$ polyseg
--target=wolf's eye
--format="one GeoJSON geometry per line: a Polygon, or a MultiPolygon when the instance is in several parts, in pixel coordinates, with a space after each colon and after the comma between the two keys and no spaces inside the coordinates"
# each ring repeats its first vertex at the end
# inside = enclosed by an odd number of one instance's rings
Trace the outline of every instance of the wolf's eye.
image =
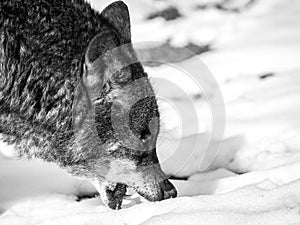
{"type": "Polygon", "coordinates": [[[141,131],[140,138],[143,142],[150,138],[151,137],[151,133],[149,127],[146,128],[141,131]]]}

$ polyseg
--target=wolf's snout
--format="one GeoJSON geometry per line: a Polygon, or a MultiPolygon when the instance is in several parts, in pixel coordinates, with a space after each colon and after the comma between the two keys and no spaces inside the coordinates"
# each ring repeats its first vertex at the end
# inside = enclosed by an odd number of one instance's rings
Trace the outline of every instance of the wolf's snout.
{"type": "Polygon", "coordinates": [[[157,164],[152,165],[145,168],[141,167],[139,172],[143,178],[142,177],[142,182],[138,182],[136,186],[134,187],[137,192],[142,196],[148,200],[151,201],[160,201],[166,199],[173,198],[177,197],[177,192],[175,188],[171,182],[169,181],[159,165],[158,160],[156,154],[152,154],[151,162],[157,162],[157,164]]]}

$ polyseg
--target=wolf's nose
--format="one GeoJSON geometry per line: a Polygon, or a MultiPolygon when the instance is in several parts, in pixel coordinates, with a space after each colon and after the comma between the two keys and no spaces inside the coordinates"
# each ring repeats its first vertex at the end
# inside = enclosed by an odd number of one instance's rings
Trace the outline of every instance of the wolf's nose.
{"type": "Polygon", "coordinates": [[[164,180],[161,184],[161,188],[163,195],[163,199],[166,199],[173,198],[177,197],[177,192],[175,188],[172,183],[167,180],[164,180]]]}

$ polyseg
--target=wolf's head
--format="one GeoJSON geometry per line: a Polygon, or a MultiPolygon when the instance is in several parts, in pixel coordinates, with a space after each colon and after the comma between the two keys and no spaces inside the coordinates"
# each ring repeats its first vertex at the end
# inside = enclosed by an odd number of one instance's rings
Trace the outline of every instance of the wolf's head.
{"type": "Polygon", "coordinates": [[[126,5],[122,2],[115,2],[107,7],[101,14],[103,21],[103,30],[92,39],[87,47],[85,54],[82,79],[78,86],[75,100],[73,117],[75,134],[75,142],[78,157],[89,153],[86,160],[91,174],[96,178],[103,179],[112,182],[122,183],[135,188],[138,193],[150,200],[154,201],[176,196],[176,190],[166,178],[160,167],[156,153],[156,142],[159,131],[159,113],[156,98],[148,78],[141,65],[132,46],[131,38],[129,12],[126,5]]]}

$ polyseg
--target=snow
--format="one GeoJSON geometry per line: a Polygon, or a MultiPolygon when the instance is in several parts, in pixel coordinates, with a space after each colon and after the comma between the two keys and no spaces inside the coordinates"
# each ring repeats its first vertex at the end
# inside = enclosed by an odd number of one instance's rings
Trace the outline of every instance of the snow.
{"type": "MultiPolygon", "coordinates": [[[[7,225],[94,224],[125,224],[129,225],[146,224],[226,224],[300,225],[300,102],[300,66],[299,62],[300,54],[300,2],[295,0],[258,0],[250,7],[239,13],[226,12],[212,8],[202,10],[196,9],[198,4],[221,2],[221,0],[149,1],[141,1],[127,0],[133,20],[132,29],[134,42],[162,42],[168,40],[175,46],[184,46],[190,42],[198,44],[210,44],[213,50],[179,63],[145,68],[150,76],[158,96],[162,119],[162,130],[158,142],[158,153],[164,172],[187,179],[171,181],[178,191],[179,198],[152,203],[129,191],[122,210],[116,211],[105,208],[100,198],[89,198],[78,201],[77,196],[92,195],[96,193],[94,187],[87,181],[70,176],[55,165],[39,162],[13,159],[13,154],[10,147],[0,142],[0,225],[7,225]],[[212,107],[222,112],[222,105],[216,101],[219,89],[225,102],[226,118],[226,131],[212,137],[212,107]],[[173,21],[166,21],[161,18],[146,20],[147,15],[170,5],[177,6],[183,17],[173,21]],[[196,85],[191,77],[199,78],[200,85],[196,85]],[[267,74],[271,75],[263,79],[259,78],[267,74]]],[[[92,4],[101,11],[110,0],[91,0],[92,4]]],[[[231,0],[226,3],[228,7],[240,6],[248,1],[231,0]]]]}
{"type": "Polygon", "coordinates": [[[56,224],[126,224],[130,225],[145,224],[254,224],[271,224],[297,224],[300,220],[299,209],[300,211],[300,194],[294,190],[299,190],[300,186],[300,182],[296,181],[280,187],[270,189],[254,185],[247,186],[225,194],[207,195],[192,197],[182,197],[155,203],[150,203],[146,202],[118,211],[107,210],[102,206],[98,206],[100,201],[96,199],[86,200],[77,203],[72,196],[57,195],[38,196],[29,200],[20,201],[19,203],[3,214],[0,218],[1,224],[41,224],[45,225],[56,224]]]}

